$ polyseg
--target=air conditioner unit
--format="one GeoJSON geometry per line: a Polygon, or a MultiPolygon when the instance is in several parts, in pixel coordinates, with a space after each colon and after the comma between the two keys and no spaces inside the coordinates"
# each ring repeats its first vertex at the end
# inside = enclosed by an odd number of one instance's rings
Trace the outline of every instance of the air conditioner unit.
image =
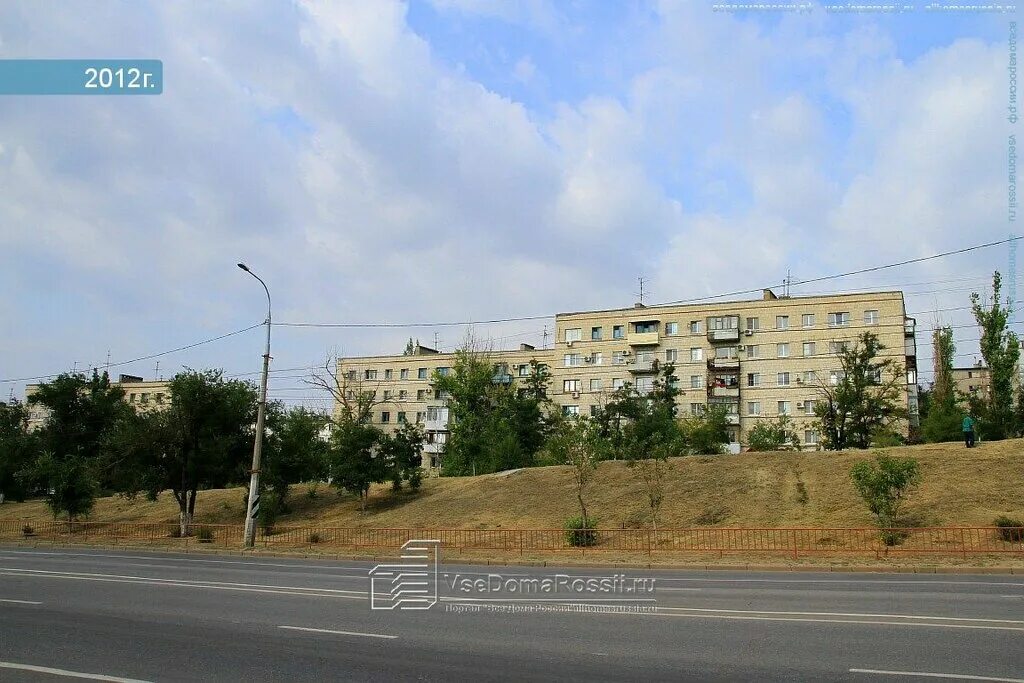
{"type": "Polygon", "coordinates": [[[744,331],[744,335],[749,337],[754,335],[754,330],[748,329],[744,331]]]}
{"type": "Polygon", "coordinates": [[[574,342],[572,341],[567,341],[566,344],[567,344],[567,348],[572,348],[574,342]]]}
{"type": "Polygon", "coordinates": [[[584,362],[587,363],[592,363],[594,359],[592,355],[588,355],[583,358],[584,362]]]}
{"type": "Polygon", "coordinates": [[[805,405],[805,403],[803,402],[798,402],[796,405],[797,409],[804,409],[805,405]]]}
{"type": "Polygon", "coordinates": [[[632,355],[632,352],[630,350],[626,350],[622,352],[624,356],[628,356],[632,355]]]}
{"type": "Polygon", "coordinates": [[[579,399],[580,395],[580,392],[576,391],[574,392],[572,392],[572,398],[575,399],[579,399]]]}

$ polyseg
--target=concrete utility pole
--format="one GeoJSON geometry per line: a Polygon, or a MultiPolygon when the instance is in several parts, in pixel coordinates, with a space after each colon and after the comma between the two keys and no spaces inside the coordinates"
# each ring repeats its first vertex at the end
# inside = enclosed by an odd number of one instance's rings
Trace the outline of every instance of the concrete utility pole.
{"type": "Polygon", "coordinates": [[[256,521],[259,511],[259,480],[261,457],[261,453],[264,431],[267,387],[270,355],[271,321],[271,299],[268,288],[263,280],[249,269],[244,263],[237,263],[238,267],[251,275],[260,282],[266,292],[268,307],[266,322],[266,345],[263,357],[263,367],[260,385],[260,394],[258,406],[256,432],[254,443],[250,485],[247,503],[247,512],[244,531],[244,546],[251,549],[255,544],[256,521]]]}

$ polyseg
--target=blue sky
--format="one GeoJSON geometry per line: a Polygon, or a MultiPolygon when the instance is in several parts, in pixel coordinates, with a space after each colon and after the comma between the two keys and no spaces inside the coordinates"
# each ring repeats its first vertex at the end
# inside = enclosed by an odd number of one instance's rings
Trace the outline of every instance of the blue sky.
{"type": "MultiPolygon", "coordinates": [[[[275,320],[290,322],[404,322],[478,320],[632,304],[641,274],[655,302],[781,283],[788,270],[799,280],[938,252],[1007,236],[1006,175],[1008,24],[1015,15],[988,13],[829,14],[819,5],[807,13],[714,12],[711,3],[454,0],[402,2],[88,2],[75,4],[9,2],[0,7],[0,58],[140,57],[164,60],[165,94],[147,98],[2,98],[0,112],[0,379],[28,377],[147,355],[246,327],[262,320],[262,290],[233,266],[243,259],[266,279],[275,297],[275,320]]],[[[870,287],[903,288],[924,329],[938,322],[965,325],[968,292],[985,288],[992,271],[1007,266],[1005,247],[800,289],[793,293],[870,287]]],[[[332,353],[398,352],[409,335],[453,349],[467,333],[463,327],[351,330],[275,327],[274,368],[309,367],[332,353]]],[[[258,371],[262,340],[255,330],[161,359],[161,375],[186,367],[216,366],[237,375],[258,371]]],[[[500,347],[542,340],[544,321],[477,326],[473,332],[500,347]]],[[[271,395],[297,401],[319,401],[295,371],[274,374],[271,395]]],[[[957,329],[964,364],[976,353],[975,330],[957,329]]],[[[117,369],[151,377],[154,359],[117,369]]],[[[918,342],[928,366],[927,332],[918,342]]]]}

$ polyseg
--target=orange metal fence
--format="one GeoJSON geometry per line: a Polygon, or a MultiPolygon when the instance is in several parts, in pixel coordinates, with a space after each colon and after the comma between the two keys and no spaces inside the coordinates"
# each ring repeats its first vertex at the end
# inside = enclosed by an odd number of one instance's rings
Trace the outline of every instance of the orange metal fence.
{"type": "MultiPolygon", "coordinates": [[[[563,529],[390,529],[282,526],[260,530],[256,544],[262,548],[286,550],[303,549],[394,550],[410,539],[438,539],[446,550],[498,552],[518,555],[567,551],[617,552],[623,554],[680,553],[708,554],[755,553],[798,556],[831,553],[864,554],[924,553],[962,556],[1013,553],[1024,557],[1024,528],[970,527],[942,527],[894,529],[858,528],[684,528],[652,530],[646,529],[599,529],[581,533],[574,539],[563,529]]],[[[205,547],[238,548],[242,547],[242,525],[193,524],[183,537],[177,523],[45,522],[0,521],[0,541],[33,541],[61,543],[147,545],[166,547],[205,547]]]]}

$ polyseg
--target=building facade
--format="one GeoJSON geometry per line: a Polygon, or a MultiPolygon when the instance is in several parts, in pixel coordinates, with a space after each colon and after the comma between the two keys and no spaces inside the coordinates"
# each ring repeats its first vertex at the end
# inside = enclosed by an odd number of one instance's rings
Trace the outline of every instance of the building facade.
{"type": "MultiPolygon", "coordinates": [[[[730,451],[739,452],[748,433],[760,421],[789,415],[805,449],[816,449],[820,438],[814,428],[814,408],[821,385],[838,383],[841,375],[837,354],[843,345],[852,345],[863,331],[875,332],[884,346],[881,355],[897,360],[911,424],[917,420],[917,396],[915,320],[907,317],[902,292],[896,291],[781,298],[765,289],[762,298],[754,300],[614,309],[559,314],[555,316],[556,340],[552,349],[537,349],[524,345],[519,350],[490,352],[495,368],[495,381],[513,381],[528,374],[531,359],[549,366],[552,377],[549,396],[567,415],[594,415],[617,388],[629,382],[644,394],[651,390],[660,368],[672,363],[679,384],[679,415],[700,414],[714,404],[727,412],[730,428],[730,451]]],[[[437,468],[447,434],[448,415],[444,396],[430,384],[434,372],[449,372],[455,357],[418,346],[414,355],[338,359],[338,375],[374,385],[369,389],[381,392],[372,421],[388,430],[413,419],[423,424],[429,436],[423,465],[437,468]]]]}
{"type": "MultiPolygon", "coordinates": [[[[163,380],[147,381],[140,377],[132,375],[121,374],[117,382],[112,382],[112,386],[119,387],[125,391],[124,400],[139,411],[160,410],[168,406],[170,402],[169,382],[163,380]]],[[[38,384],[26,385],[25,397],[29,415],[29,429],[39,429],[45,422],[49,411],[43,406],[29,404],[28,399],[40,389],[38,384]]]]}
{"type": "Polygon", "coordinates": [[[955,389],[962,394],[987,399],[989,395],[991,378],[989,368],[984,365],[982,361],[978,361],[975,365],[966,367],[953,368],[951,375],[955,389]]]}

